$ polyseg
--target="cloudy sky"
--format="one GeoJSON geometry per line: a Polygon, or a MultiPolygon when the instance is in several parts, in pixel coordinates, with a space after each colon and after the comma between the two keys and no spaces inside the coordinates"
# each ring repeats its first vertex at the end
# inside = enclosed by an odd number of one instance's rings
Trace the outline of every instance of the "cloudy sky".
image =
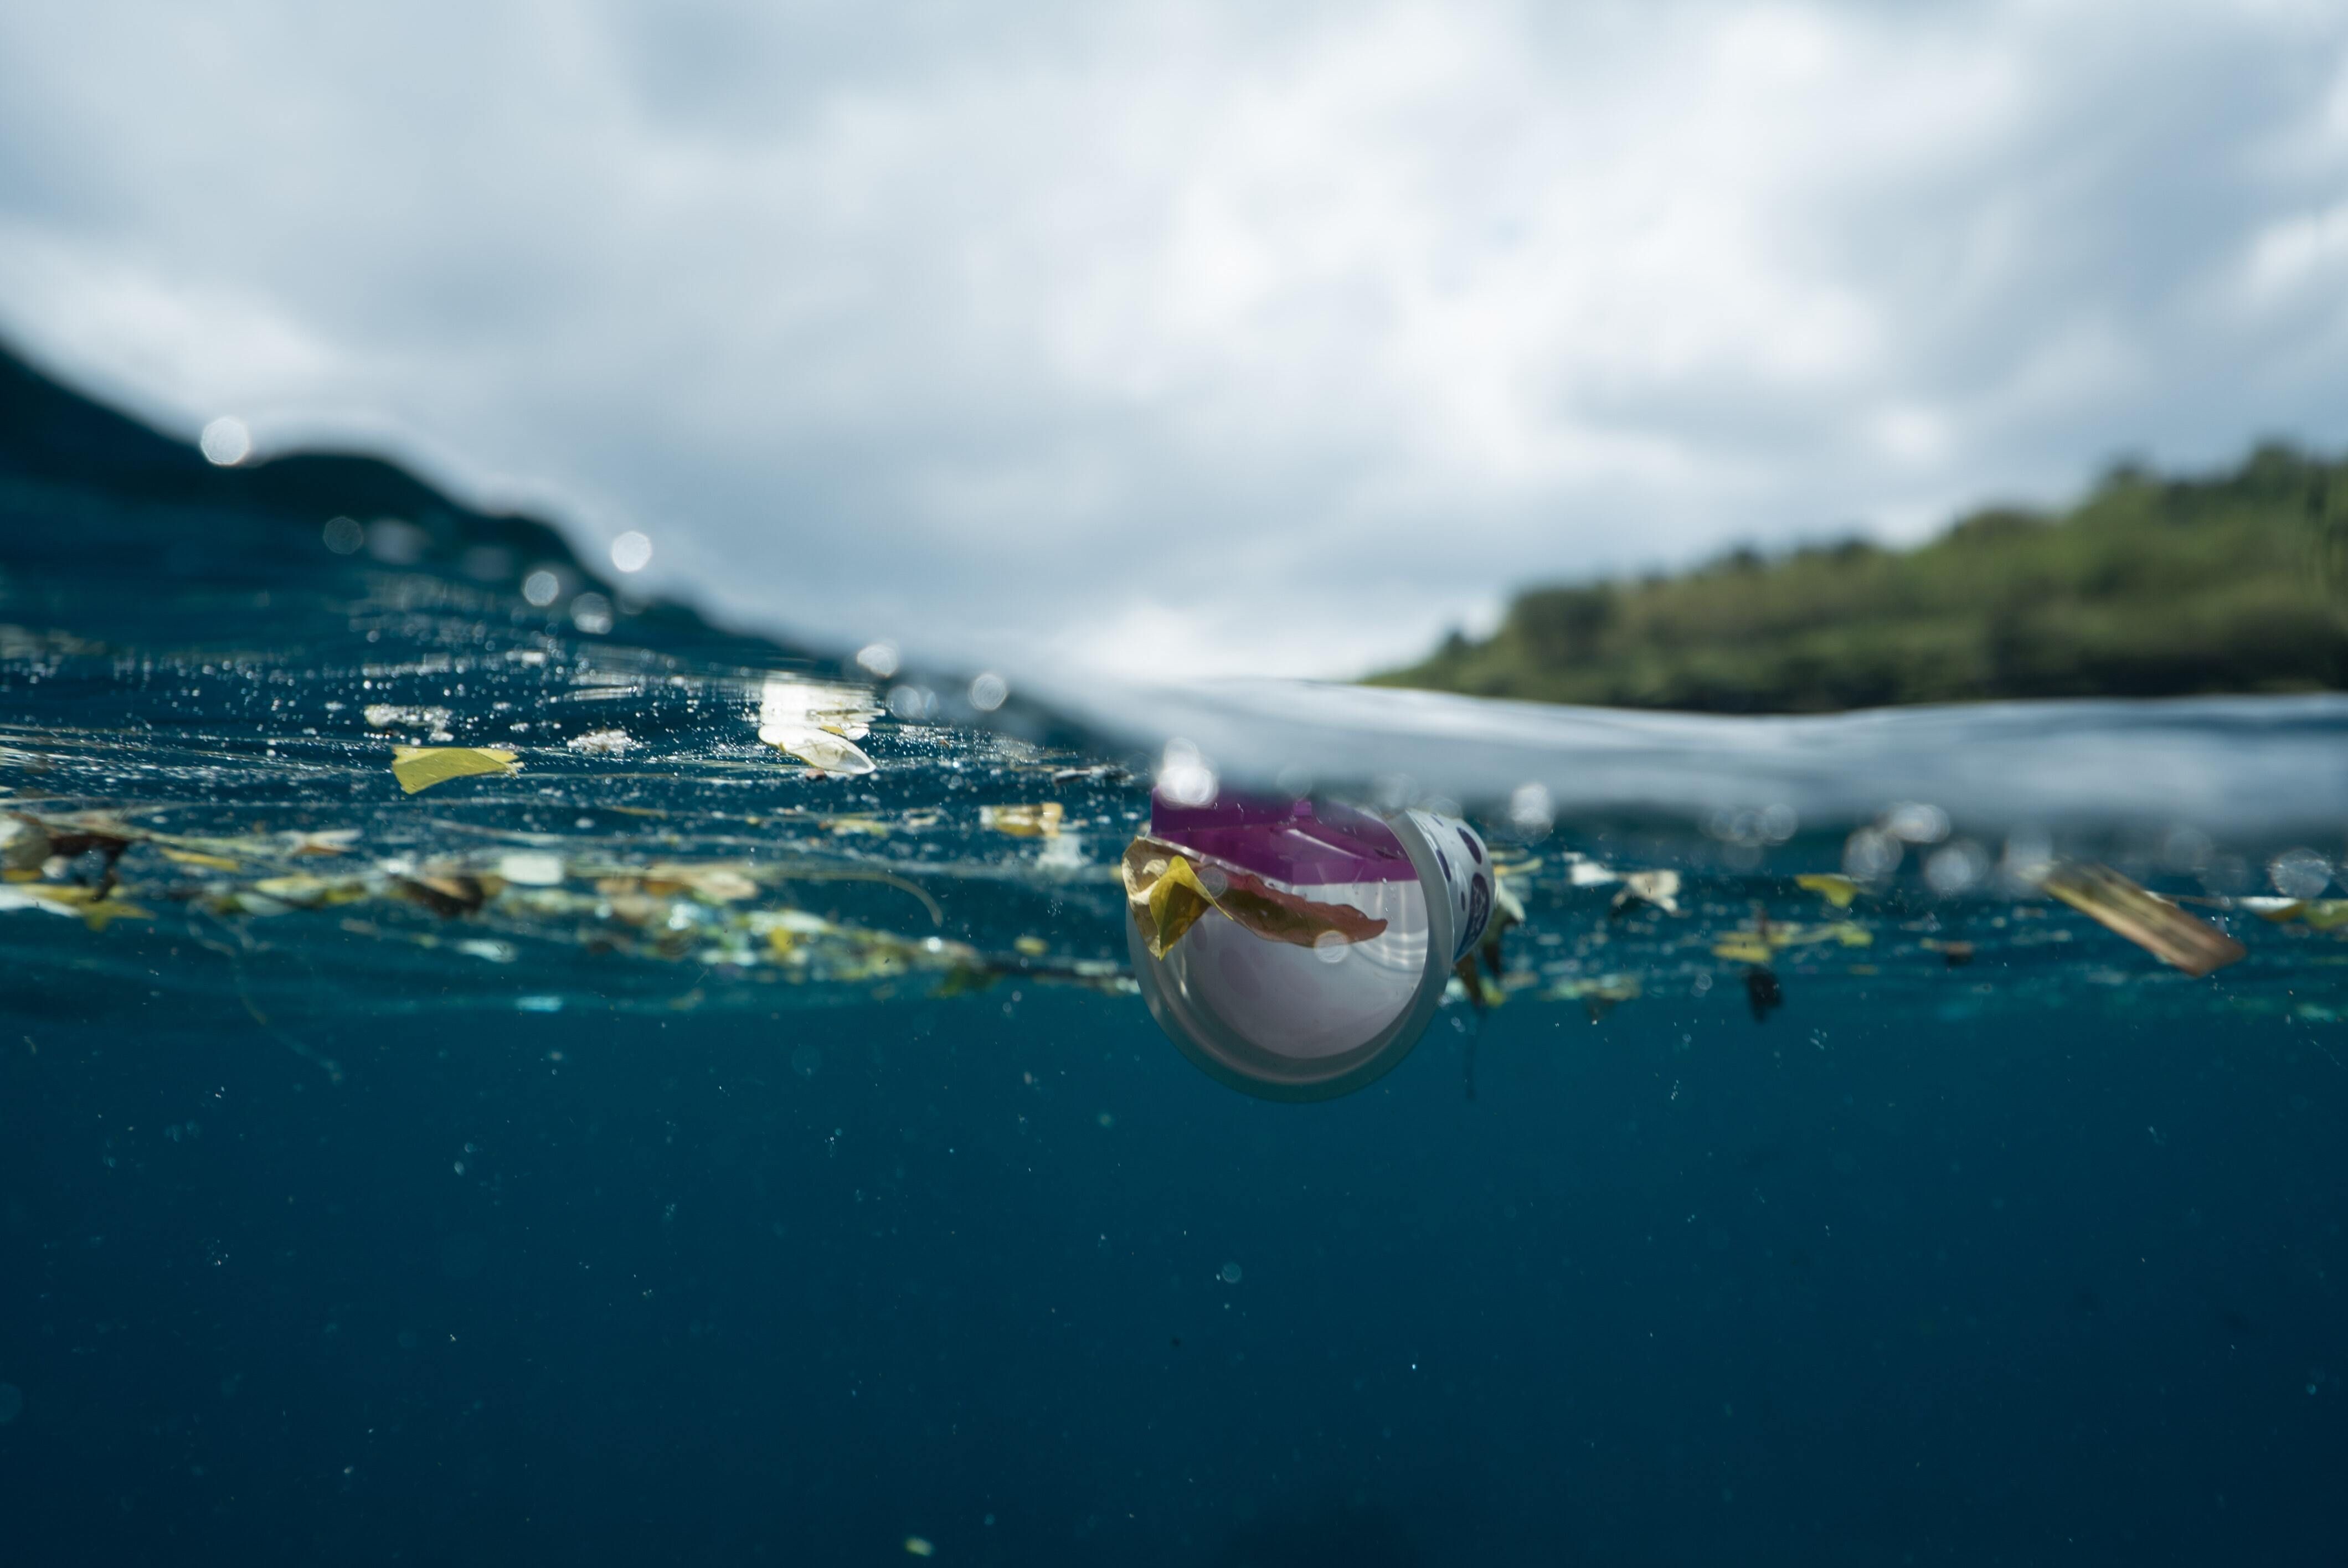
{"type": "Polygon", "coordinates": [[[2284,0],[1854,4],[1027,4],[296,5],[80,3],[0,7],[0,336],[181,432],[233,413],[268,450],[327,441],[387,447],[474,496],[548,507],[592,550],[632,527],[655,540],[649,579],[734,619],[852,646],[870,638],[1020,670],[1346,674],[1416,654],[1450,626],[1488,624],[1509,586],[1856,529],[1913,538],[1972,502],[2067,497],[2119,454],[2186,466],[2228,460],[2260,433],[2348,443],[2348,5],[2284,0]]]}

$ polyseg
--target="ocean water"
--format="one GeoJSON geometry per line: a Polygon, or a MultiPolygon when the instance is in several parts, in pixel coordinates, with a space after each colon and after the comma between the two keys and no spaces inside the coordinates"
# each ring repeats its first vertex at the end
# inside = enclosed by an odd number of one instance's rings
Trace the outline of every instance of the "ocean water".
{"type": "Polygon", "coordinates": [[[536,523],[475,513],[391,467],[352,457],[221,469],[10,363],[0,389],[0,1552],[9,1563],[207,1561],[1249,1564],[2348,1563],[2348,1317],[2340,1290],[2348,1204],[2348,702],[2335,697],[1956,709],[1786,723],[1586,713],[1272,682],[1149,692],[858,667],[634,602],[536,523]],[[1479,824],[1525,918],[1396,1070],[1356,1094],[1312,1105],[1254,1100],[1194,1070],[1134,992],[1117,860],[1173,770],[1224,787],[1457,811],[1479,824]],[[2094,862],[2163,894],[2246,951],[2199,979],[2041,889],[2047,867],[2094,862]],[[413,768],[460,748],[509,754],[416,789],[413,768]]]}

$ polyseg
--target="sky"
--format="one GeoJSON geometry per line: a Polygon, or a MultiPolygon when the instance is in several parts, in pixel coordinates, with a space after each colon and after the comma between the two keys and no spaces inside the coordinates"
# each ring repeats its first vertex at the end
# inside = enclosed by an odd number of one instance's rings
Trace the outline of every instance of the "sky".
{"type": "Polygon", "coordinates": [[[1356,675],[1492,624],[1511,589],[1859,532],[1910,540],[1988,501],[2063,502],[2118,457],[2204,468],[2269,436],[2348,446],[2348,7],[2333,0],[1537,4],[79,4],[0,7],[0,335],[69,378],[189,436],[221,415],[245,421],[259,456],[318,445],[385,450],[477,500],[551,514],[591,553],[633,528],[654,544],[641,581],[731,621],[844,649],[885,638],[914,656],[1051,676],[1356,675]]]}

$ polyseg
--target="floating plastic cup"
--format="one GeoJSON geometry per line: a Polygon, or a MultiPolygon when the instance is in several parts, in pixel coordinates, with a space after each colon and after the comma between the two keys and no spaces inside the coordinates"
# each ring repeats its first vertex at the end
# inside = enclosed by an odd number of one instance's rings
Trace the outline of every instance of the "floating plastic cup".
{"type": "Polygon", "coordinates": [[[1259,1098],[1315,1101],[1350,1093],[1386,1073],[1410,1051],[1439,1006],[1455,965],[1481,939],[1492,908],[1493,882],[1484,843],[1464,822],[1414,810],[1389,818],[1325,803],[1236,798],[1192,808],[1155,798],[1148,834],[1128,853],[1128,941],[1142,992],[1154,1017],[1186,1056],[1212,1077],[1259,1098]],[[1161,880],[1179,884],[1151,897],[1147,890],[1161,880]]]}

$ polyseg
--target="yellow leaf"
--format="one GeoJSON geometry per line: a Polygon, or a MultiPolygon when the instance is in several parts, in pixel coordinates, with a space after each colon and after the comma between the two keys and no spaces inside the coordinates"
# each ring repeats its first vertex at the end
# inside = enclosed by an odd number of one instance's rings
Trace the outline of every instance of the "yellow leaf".
{"type": "Polygon", "coordinates": [[[1022,955],[1032,958],[1041,958],[1048,952],[1048,944],[1042,938],[1032,936],[1022,936],[1014,939],[1014,948],[1022,955]]]}
{"type": "Polygon", "coordinates": [[[1756,933],[1736,933],[1716,943],[1712,950],[1715,957],[1733,961],[1757,964],[1768,962],[1771,951],[1771,945],[1756,933]]]}
{"type": "Polygon", "coordinates": [[[455,778],[476,775],[501,775],[515,773],[516,753],[499,749],[459,747],[439,748],[402,746],[394,748],[393,772],[404,793],[412,794],[455,778]]]}
{"type": "Polygon", "coordinates": [[[1861,889],[1859,884],[1847,876],[1831,874],[1808,874],[1797,876],[1796,881],[1798,886],[1819,895],[1837,909],[1848,908],[1861,889]]]}

